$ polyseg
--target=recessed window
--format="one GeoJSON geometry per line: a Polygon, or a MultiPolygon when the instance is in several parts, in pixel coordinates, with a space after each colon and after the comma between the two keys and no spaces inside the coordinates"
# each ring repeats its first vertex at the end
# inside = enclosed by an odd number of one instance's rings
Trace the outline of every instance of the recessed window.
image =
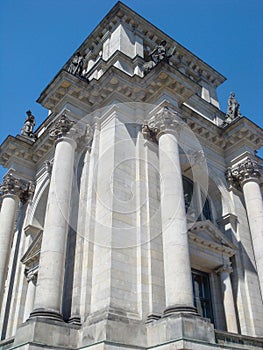
{"type": "Polygon", "coordinates": [[[204,220],[208,220],[213,221],[212,213],[211,208],[210,202],[208,198],[207,199],[198,185],[196,185],[196,189],[194,192],[194,185],[192,180],[183,176],[183,183],[184,193],[185,207],[188,219],[193,221],[197,220],[199,221],[204,220]]]}
{"type": "Polygon", "coordinates": [[[210,319],[212,323],[213,321],[213,316],[212,307],[211,296],[209,279],[209,275],[206,273],[200,271],[194,270],[192,270],[192,278],[194,297],[194,305],[197,309],[198,314],[202,317],[210,319]]]}

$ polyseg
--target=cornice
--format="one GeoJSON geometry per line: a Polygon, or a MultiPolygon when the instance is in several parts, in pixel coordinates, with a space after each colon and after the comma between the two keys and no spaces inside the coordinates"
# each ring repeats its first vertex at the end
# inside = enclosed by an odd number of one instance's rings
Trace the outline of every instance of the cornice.
{"type": "MultiPolygon", "coordinates": [[[[208,81],[216,87],[223,83],[226,79],[226,78],[206,63],[184,47],[179,43],[152,24],[144,18],[119,1],[102,20],[92,32],[84,41],[76,51],[80,52],[84,57],[87,53],[96,55],[100,50],[105,37],[109,35],[120,23],[122,23],[130,27],[131,30],[144,39],[144,46],[149,46],[152,50],[157,42],[163,40],[167,41],[168,46],[172,47],[176,46],[176,53],[171,61],[175,65],[179,64],[184,66],[186,70],[198,79],[202,79],[208,81]]],[[[65,69],[73,57],[70,58],[63,67],[65,69]]]]}
{"type": "Polygon", "coordinates": [[[41,136],[35,143],[30,144],[20,139],[23,137],[19,136],[14,137],[9,135],[4,141],[1,146],[0,151],[1,154],[0,159],[0,164],[4,167],[8,167],[8,163],[10,159],[15,158],[26,161],[33,166],[46,154],[50,151],[53,146],[53,141],[48,137],[48,133],[45,129],[45,131],[41,136]]]}
{"type": "Polygon", "coordinates": [[[263,129],[261,128],[246,117],[241,117],[235,121],[225,128],[222,128],[221,134],[223,138],[227,141],[225,149],[228,150],[237,146],[241,142],[242,144],[246,143],[255,150],[260,149],[263,145],[263,129]]]}
{"type": "Polygon", "coordinates": [[[206,220],[207,221],[198,221],[193,224],[189,224],[188,234],[189,238],[193,243],[206,248],[207,249],[222,253],[230,257],[236,253],[237,247],[233,243],[229,241],[223,233],[210,221],[206,220]],[[200,234],[200,232],[204,232],[207,236],[207,238],[200,234]]]}
{"type": "MultiPolygon", "coordinates": [[[[111,65],[98,80],[94,78],[89,82],[75,76],[63,70],[57,75],[51,83],[42,93],[37,101],[50,110],[55,110],[60,101],[67,95],[73,97],[86,105],[86,110],[93,110],[104,105],[104,102],[112,92],[117,92],[132,101],[149,102],[163,90],[170,90],[180,104],[184,102],[201,89],[199,85],[175,68],[164,62],[160,62],[152,71],[143,78],[136,75],[131,76],[119,69],[111,65]]],[[[118,53],[122,57],[126,55],[118,53]]]]}

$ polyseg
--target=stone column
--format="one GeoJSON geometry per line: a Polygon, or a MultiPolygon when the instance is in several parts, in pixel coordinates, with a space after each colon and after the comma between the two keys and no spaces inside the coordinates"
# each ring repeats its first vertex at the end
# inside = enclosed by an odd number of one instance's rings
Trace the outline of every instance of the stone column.
{"type": "Polygon", "coordinates": [[[66,247],[68,228],[73,175],[74,159],[76,144],[74,139],[76,128],[72,128],[74,122],[71,121],[63,114],[56,123],[54,128],[50,132],[50,136],[56,139],[56,145],[53,165],[47,204],[46,214],[40,256],[38,279],[35,298],[34,309],[30,316],[31,318],[36,316],[62,320],[61,310],[64,275],[66,247]]]}
{"type": "Polygon", "coordinates": [[[161,111],[151,118],[148,124],[149,132],[156,135],[159,142],[159,165],[160,177],[161,199],[162,231],[164,262],[165,291],[166,299],[166,308],[163,315],[169,315],[177,312],[196,313],[193,302],[193,296],[192,281],[186,218],[182,179],[179,154],[178,137],[181,127],[181,121],[177,113],[171,113],[166,106],[161,111]]]}
{"type": "Polygon", "coordinates": [[[261,175],[257,162],[249,158],[240,163],[232,169],[228,169],[227,177],[228,181],[232,184],[241,185],[243,191],[246,207],[248,219],[251,235],[253,247],[256,266],[258,274],[259,281],[261,292],[262,297],[263,295],[263,205],[261,192],[260,188],[259,181],[261,175]]]}
{"type": "Polygon", "coordinates": [[[27,281],[28,283],[26,297],[24,312],[24,321],[26,321],[29,317],[33,309],[35,296],[36,285],[37,277],[36,273],[30,272],[26,274],[27,281]]]}
{"type": "Polygon", "coordinates": [[[4,289],[4,285],[7,271],[8,261],[10,254],[11,247],[13,236],[15,229],[15,221],[18,208],[19,199],[23,202],[27,201],[28,196],[29,188],[30,183],[21,179],[16,178],[13,173],[15,173],[11,168],[8,173],[4,177],[0,189],[3,198],[1,211],[0,218],[0,301],[3,295],[4,289]]]}
{"type": "MultiPolygon", "coordinates": [[[[89,230],[86,229],[85,225],[87,217],[91,215],[91,209],[88,205],[88,194],[90,190],[89,184],[90,178],[89,179],[90,156],[91,149],[90,145],[92,138],[93,134],[92,130],[90,126],[88,126],[85,141],[85,146],[83,147],[86,151],[82,172],[80,179],[79,203],[78,212],[78,219],[77,223],[76,240],[75,259],[74,264],[74,272],[72,292],[72,296],[71,315],[69,321],[69,323],[80,325],[81,323],[81,294],[83,293],[82,288],[82,282],[83,276],[86,272],[83,267],[85,259],[85,254],[88,254],[89,248],[89,237],[88,239],[89,230]]],[[[94,181],[93,177],[91,181],[94,181]]],[[[84,296],[87,298],[87,295],[84,296]]]]}
{"type": "Polygon", "coordinates": [[[221,267],[216,271],[220,275],[222,292],[224,309],[227,328],[227,331],[230,332],[234,333],[238,333],[238,329],[235,309],[233,295],[232,286],[230,277],[230,273],[233,271],[230,265],[225,265],[221,267]]]}

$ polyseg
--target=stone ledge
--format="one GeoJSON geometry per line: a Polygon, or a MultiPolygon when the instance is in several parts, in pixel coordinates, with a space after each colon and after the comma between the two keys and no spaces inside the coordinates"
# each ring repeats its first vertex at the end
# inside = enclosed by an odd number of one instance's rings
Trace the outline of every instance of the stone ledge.
{"type": "Polygon", "coordinates": [[[30,348],[31,350],[31,345],[42,346],[48,349],[60,348],[63,349],[76,349],[78,344],[78,333],[79,327],[65,323],[64,322],[46,319],[42,319],[37,317],[36,318],[28,320],[19,327],[16,334],[14,343],[12,348],[30,348]]]}
{"type": "Polygon", "coordinates": [[[256,350],[263,349],[263,337],[254,337],[243,335],[225,332],[217,330],[215,330],[215,332],[216,342],[221,345],[227,346],[231,346],[231,349],[248,349],[248,345],[250,350],[256,350]]]}
{"type": "Polygon", "coordinates": [[[148,347],[156,347],[162,344],[172,341],[172,342],[181,339],[190,339],[195,341],[198,340],[207,343],[211,344],[215,344],[214,325],[207,319],[205,319],[198,316],[183,314],[180,313],[171,317],[163,318],[157,321],[147,325],[147,329],[148,347]]]}
{"type": "Polygon", "coordinates": [[[45,349],[82,350],[86,349],[95,350],[110,350],[111,348],[140,350],[161,348],[163,350],[173,350],[194,349],[198,350],[221,349],[229,350],[233,349],[240,350],[248,349],[253,350],[258,350],[263,348],[263,338],[246,336],[215,330],[213,325],[209,320],[196,316],[183,314],[179,314],[164,318],[145,324],[141,321],[129,320],[125,323],[119,320],[114,320],[108,319],[92,324],[85,324],[81,327],[54,320],[36,318],[25,322],[18,330],[15,339],[11,338],[0,342],[0,350],[16,349],[31,350],[45,349]]]}

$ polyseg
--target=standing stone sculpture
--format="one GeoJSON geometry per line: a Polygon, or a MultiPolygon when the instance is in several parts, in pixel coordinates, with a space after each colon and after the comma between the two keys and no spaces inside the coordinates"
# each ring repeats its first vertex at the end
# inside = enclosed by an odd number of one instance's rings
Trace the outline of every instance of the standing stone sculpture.
{"type": "Polygon", "coordinates": [[[228,107],[226,115],[227,120],[225,120],[230,122],[236,118],[241,116],[241,114],[239,108],[240,105],[239,104],[235,97],[235,93],[233,92],[232,91],[228,99],[228,107]]]}
{"type": "Polygon", "coordinates": [[[77,52],[73,57],[70,63],[68,68],[68,72],[74,75],[78,75],[81,76],[83,68],[84,61],[84,57],[79,53],[81,52],[77,52]]]}
{"type": "Polygon", "coordinates": [[[166,46],[167,42],[164,40],[162,40],[160,44],[155,46],[154,50],[151,51],[149,55],[149,56],[151,59],[150,61],[145,63],[143,67],[145,73],[147,73],[160,62],[162,61],[169,62],[169,58],[174,54],[176,47],[175,47],[171,50],[167,50],[166,46]]]}
{"type": "Polygon", "coordinates": [[[35,118],[32,114],[30,110],[29,110],[26,112],[27,116],[26,120],[25,120],[23,128],[21,130],[21,135],[26,136],[33,138],[35,138],[33,131],[35,124],[35,118]]]}

